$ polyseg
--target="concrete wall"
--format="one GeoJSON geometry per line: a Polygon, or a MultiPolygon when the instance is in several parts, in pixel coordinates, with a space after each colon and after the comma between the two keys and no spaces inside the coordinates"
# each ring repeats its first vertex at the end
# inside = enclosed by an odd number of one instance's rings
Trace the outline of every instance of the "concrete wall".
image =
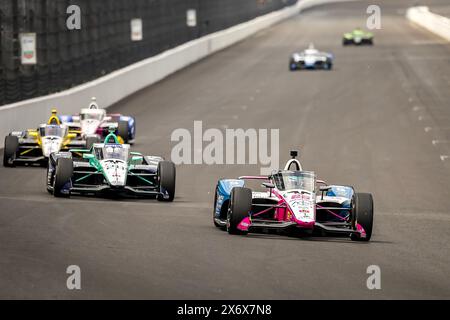
{"type": "Polygon", "coordinates": [[[431,12],[430,12],[428,7],[422,6],[417,7],[408,8],[407,12],[406,17],[412,22],[443,38],[450,41],[450,19],[431,12]]]}

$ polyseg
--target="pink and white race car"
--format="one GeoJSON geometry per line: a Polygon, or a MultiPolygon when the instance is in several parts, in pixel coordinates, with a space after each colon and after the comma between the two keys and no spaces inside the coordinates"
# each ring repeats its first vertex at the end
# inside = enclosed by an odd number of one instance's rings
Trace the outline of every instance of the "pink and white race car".
{"type": "Polygon", "coordinates": [[[215,194],[213,221],[216,226],[226,230],[231,234],[245,234],[256,231],[281,230],[288,232],[295,232],[335,236],[348,236],[355,241],[369,241],[372,235],[373,219],[373,199],[370,193],[356,193],[351,186],[329,185],[321,180],[317,180],[314,172],[303,170],[300,162],[295,158],[299,155],[297,151],[291,151],[291,159],[287,162],[284,170],[280,170],[268,176],[244,176],[237,179],[222,179],[218,181],[215,194]],[[260,180],[267,190],[260,192],[253,191],[245,186],[248,180],[260,180]]]}

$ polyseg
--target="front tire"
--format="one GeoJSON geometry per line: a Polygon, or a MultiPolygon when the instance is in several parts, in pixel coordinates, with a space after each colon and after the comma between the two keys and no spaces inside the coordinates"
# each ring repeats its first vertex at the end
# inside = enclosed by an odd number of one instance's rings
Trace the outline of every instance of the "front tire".
{"type": "Polygon", "coordinates": [[[292,71],[296,71],[298,68],[297,64],[293,61],[290,61],[289,66],[289,70],[292,71]]]}
{"type": "Polygon", "coordinates": [[[169,195],[166,199],[163,195],[158,195],[157,198],[158,201],[173,202],[175,195],[176,173],[176,169],[174,163],[170,161],[162,161],[158,163],[158,174],[161,194],[162,193],[169,195]]]}
{"type": "Polygon", "coordinates": [[[55,175],[53,181],[53,195],[56,197],[70,197],[70,193],[63,193],[62,190],[71,180],[73,173],[73,160],[70,158],[59,158],[56,164],[55,175]]]}
{"type": "Polygon", "coordinates": [[[229,209],[227,215],[227,230],[229,234],[240,235],[244,235],[249,232],[238,229],[238,227],[242,220],[248,217],[251,210],[252,204],[252,193],[251,189],[242,187],[235,187],[232,189],[229,209]]]}
{"type": "Polygon", "coordinates": [[[13,167],[14,165],[14,160],[16,156],[16,154],[19,148],[19,144],[18,137],[9,135],[5,137],[5,141],[3,159],[3,163],[4,167],[13,167]]]}
{"type": "Polygon", "coordinates": [[[355,241],[370,241],[372,233],[373,227],[373,198],[371,194],[367,193],[356,193],[354,198],[355,204],[354,208],[355,212],[356,223],[362,226],[366,233],[366,237],[362,238],[358,235],[352,235],[351,239],[355,241]]]}

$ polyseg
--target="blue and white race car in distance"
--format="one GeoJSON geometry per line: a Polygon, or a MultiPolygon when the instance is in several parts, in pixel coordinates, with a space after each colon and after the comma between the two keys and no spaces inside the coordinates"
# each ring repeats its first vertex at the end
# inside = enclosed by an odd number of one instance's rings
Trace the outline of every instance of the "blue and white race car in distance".
{"type": "Polygon", "coordinates": [[[291,57],[289,63],[289,67],[290,71],[305,69],[317,69],[332,70],[334,58],[333,54],[319,51],[315,48],[313,44],[310,44],[309,48],[299,53],[294,53],[291,57]]]}

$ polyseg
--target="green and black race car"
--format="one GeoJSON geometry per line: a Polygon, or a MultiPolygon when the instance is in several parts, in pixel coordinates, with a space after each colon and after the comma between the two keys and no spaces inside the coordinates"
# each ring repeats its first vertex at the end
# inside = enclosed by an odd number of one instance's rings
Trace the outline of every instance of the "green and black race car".
{"type": "Polygon", "coordinates": [[[352,32],[346,33],[343,35],[343,44],[344,46],[349,45],[373,45],[373,40],[374,36],[372,32],[367,32],[359,28],[355,28],[352,32]]]}
{"type": "Polygon", "coordinates": [[[165,161],[162,157],[152,156],[147,156],[134,152],[130,152],[130,145],[120,143],[116,135],[111,131],[103,143],[95,143],[90,150],[84,149],[72,149],[68,152],[58,152],[50,154],[47,176],[47,190],[56,197],[68,197],[72,194],[95,194],[131,195],[139,197],[155,197],[161,201],[173,201],[175,193],[175,165],[169,161],[165,161]],[[78,154],[82,159],[75,159],[73,154],[78,154]]]}

